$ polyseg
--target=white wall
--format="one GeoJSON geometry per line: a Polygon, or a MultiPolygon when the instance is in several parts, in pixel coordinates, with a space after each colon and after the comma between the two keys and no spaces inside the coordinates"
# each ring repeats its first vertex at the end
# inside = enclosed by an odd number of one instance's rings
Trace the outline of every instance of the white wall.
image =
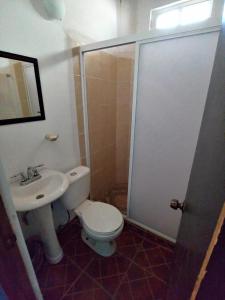
{"type": "Polygon", "coordinates": [[[137,0],[139,1],[131,0],[122,0],[121,7],[120,15],[119,32],[120,36],[122,36],[128,34],[141,33],[148,32],[149,28],[150,9],[161,6],[174,2],[174,0],[157,0],[159,1],[151,0],[137,0]]]}
{"type": "Polygon", "coordinates": [[[0,154],[8,176],[23,170],[28,166],[41,163],[45,163],[48,167],[60,170],[66,170],[79,163],[79,152],[76,121],[74,112],[72,108],[74,103],[74,94],[72,78],[72,72],[70,64],[70,53],[67,49],[67,40],[63,30],[61,24],[54,21],[50,21],[43,18],[40,13],[44,14],[41,6],[37,7],[32,4],[33,2],[28,0],[16,1],[10,1],[0,0],[0,26],[1,30],[0,39],[1,50],[20,54],[35,57],[39,60],[40,73],[46,117],[45,121],[32,122],[5,126],[0,126],[0,154]],[[54,143],[47,142],[44,137],[47,132],[54,132],[59,133],[60,137],[58,142],[54,143]]]}
{"type": "Polygon", "coordinates": [[[63,22],[49,20],[44,10],[41,0],[28,0],[12,1],[0,0],[0,44],[1,50],[34,57],[39,59],[40,74],[46,115],[46,120],[42,121],[4,126],[0,126],[0,154],[8,176],[23,170],[29,165],[44,163],[49,167],[60,170],[66,170],[79,163],[79,151],[76,118],[74,111],[74,88],[72,78],[72,66],[67,33],[73,33],[74,38],[86,37],[92,40],[101,40],[116,37],[117,33],[117,18],[118,0],[98,0],[94,2],[90,0],[65,0],[66,10],[66,15],[63,22]],[[54,132],[59,133],[60,137],[56,143],[47,142],[44,137],[47,132],[54,132]]]}
{"type": "MultiPolygon", "coordinates": [[[[115,37],[117,33],[117,0],[96,0],[95,6],[91,0],[65,0],[67,13],[63,22],[49,20],[48,16],[44,10],[41,0],[22,0],[18,1],[8,0],[0,0],[0,50],[11,52],[38,58],[39,62],[40,74],[46,117],[45,121],[32,122],[19,124],[0,126],[0,156],[5,168],[7,177],[24,170],[30,165],[44,163],[47,167],[64,171],[80,163],[80,156],[75,108],[74,87],[72,76],[72,67],[70,45],[68,37],[69,30],[73,33],[73,37],[77,40],[86,36],[88,40],[102,40],[115,37]],[[59,140],[54,143],[49,142],[44,139],[45,134],[50,132],[59,133],[59,140]]],[[[54,208],[54,213],[56,226],[64,223],[67,219],[67,214],[57,201],[54,208]]],[[[36,232],[35,226],[24,227],[25,237],[36,232]]]]}
{"type": "Polygon", "coordinates": [[[84,42],[105,40],[117,37],[117,20],[119,5],[119,0],[65,0],[66,8],[66,15],[63,24],[65,31],[75,40],[83,44],[84,42]]]}
{"type": "Polygon", "coordinates": [[[122,0],[119,6],[118,23],[118,35],[121,36],[132,34],[136,32],[136,28],[138,1],[134,0],[122,0]]]}
{"type": "Polygon", "coordinates": [[[149,0],[139,0],[138,3],[136,19],[136,31],[137,33],[142,32],[146,32],[149,30],[149,26],[150,10],[156,7],[158,7],[177,1],[171,0],[160,0],[156,1],[152,0],[148,1],[149,0]]]}

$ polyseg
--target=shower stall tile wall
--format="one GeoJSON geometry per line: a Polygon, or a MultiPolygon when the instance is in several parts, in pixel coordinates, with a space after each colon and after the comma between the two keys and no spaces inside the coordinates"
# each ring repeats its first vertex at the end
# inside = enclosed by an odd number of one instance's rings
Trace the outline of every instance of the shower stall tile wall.
{"type": "Polygon", "coordinates": [[[79,139],[80,153],[80,159],[81,165],[86,165],[85,141],[84,132],[84,128],[83,107],[82,98],[81,79],[80,58],[80,49],[81,48],[77,47],[72,50],[73,60],[74,65],[73,66],[74,83],[75,87],[75,93],[77,117],[77,122],[79,139]]]}
{"type": "MultiPolygon", "coordinates": [[[[127,199],[128,178],[130,143],[130,136],[132,101],[134,49],[132,44],[127,46],[119,47],[85,53],[85,69],[87,97],[89,134],[91,173],[91,199],[105,201],[111,203],[126,213],[127,199]]],[[[82,164],[86,162],[84,140],[83,111],[80,90],[80,71],[77,51],[74,55],[74,67],[77,103],[78,123],[80,140],[81,160],[82,164]]]]}

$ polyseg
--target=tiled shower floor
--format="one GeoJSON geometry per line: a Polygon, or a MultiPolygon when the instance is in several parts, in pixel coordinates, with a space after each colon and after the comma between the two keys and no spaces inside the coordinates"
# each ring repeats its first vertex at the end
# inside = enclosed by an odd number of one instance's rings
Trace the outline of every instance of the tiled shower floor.
{"type": "Polygon", "coordinates": [[[117,240],[117,251],[111,258],[103,258],[96,254],[83,243],[80,236],[80,232],[81,228],[78,221],[75,220],[65,227],[58,235],[59,239],[64,251],[64,258],[58,265],[50,265],[46,262],[38,273],[38,277],[45,300],[106,300],[110,299],[121,300],[160,300],[164,299],[169,275],[169,270],[173,257],[173,246],[169,243],[127,222],[121,235],[117,240]]]}
{"type": "Polygon", "coordinates": [[[114,206],[118,208],[122,213],[126,215],[127,211],[127,193],[125,192],[118,192],[120,193],[116,192],[118,193],[112,193],[111,199],[110,199],[109,203],[114,206]]]}

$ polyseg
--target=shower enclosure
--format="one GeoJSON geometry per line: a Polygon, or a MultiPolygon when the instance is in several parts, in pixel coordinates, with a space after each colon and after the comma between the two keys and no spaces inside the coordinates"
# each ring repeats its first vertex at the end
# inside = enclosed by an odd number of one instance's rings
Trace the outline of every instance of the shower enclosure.
{"type": "Polygon", "coordinates": [[[128,175],[129,171],[130,136],[132,105],[133,73],[134,57],[134,44],[122,46],[84,53],[84,65],[86,88],[87,109],[88,121],[89,145],[91,176],[91,199],[96,200],[104,201],[113,205],[120,209],[122,213],[126,214],[127,206],[128,175]]]}
{"type": "Polygon", "coordinates": [[[134,37],[102,42],[81,47],[78,52],[80,59],[74,51],[75,69],[75,84],[82,89],[76,89],[76,94],[81,155],[81,163],[91,167],[91,199],[110,203],[120,209],[133,222],[171,241],[175,241],[182,215],[170,209],[170,199],[184,199],[186,194],[206,100],[213,65],[220,27],[203,25],[201,28],[177,32],[172,34],[164,33],[160,34],[150,33],[148,38],[134,37]]]}

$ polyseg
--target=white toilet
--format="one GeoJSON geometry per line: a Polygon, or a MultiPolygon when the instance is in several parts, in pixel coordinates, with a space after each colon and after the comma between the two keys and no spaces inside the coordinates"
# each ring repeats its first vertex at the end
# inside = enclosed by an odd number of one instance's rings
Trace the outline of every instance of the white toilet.
{"type": "Polygon", "coordinates": [[[123,229],[124,224],[123,217],[119,210],[113,206],[102,202],[87,200],[90,190],[90,171],[88,167],[80,166],[68,172],[67,174],[70,184],[69,188],[62,197],[62,201],[65,207],[69,210],[73,210],[80,220],[83,227],[81,235],[84,242],[91,248],[100,255],[105,256],[110,256],[116,251],[116,244],[115,239],[119,236],[123,229]]]}

